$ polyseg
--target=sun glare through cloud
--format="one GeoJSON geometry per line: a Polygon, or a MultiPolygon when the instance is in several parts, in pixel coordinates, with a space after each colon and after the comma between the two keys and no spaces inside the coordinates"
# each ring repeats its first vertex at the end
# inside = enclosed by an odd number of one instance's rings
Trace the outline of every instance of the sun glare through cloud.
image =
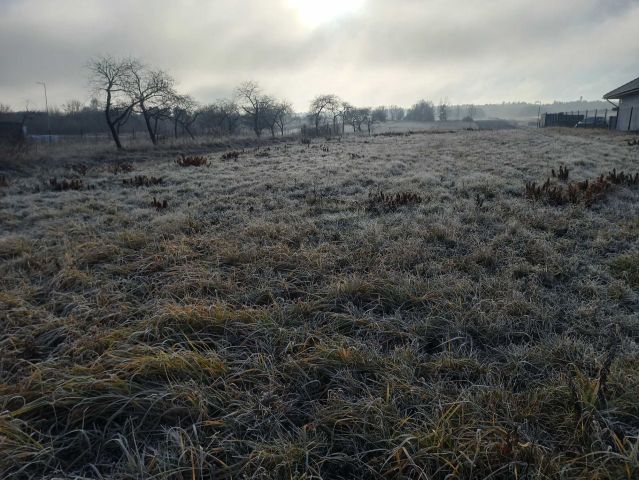
{"type": "Polygon", "coordinates": [[[300,20],[307,25],[313,27],[329,23],[356,13],[364,6],[367,0],[289,0],[289,4],[296,12],[300,20]]]}

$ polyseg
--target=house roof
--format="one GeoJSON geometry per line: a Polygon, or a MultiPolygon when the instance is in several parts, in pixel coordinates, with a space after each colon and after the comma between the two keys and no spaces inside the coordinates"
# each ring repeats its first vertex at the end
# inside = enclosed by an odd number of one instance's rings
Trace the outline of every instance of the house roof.
{"type": "Polygon", "coordinates": [[[639,93],[639,78],[638,78],[604,95],[604,99],[618,99],[631,94],[639,93]]]}

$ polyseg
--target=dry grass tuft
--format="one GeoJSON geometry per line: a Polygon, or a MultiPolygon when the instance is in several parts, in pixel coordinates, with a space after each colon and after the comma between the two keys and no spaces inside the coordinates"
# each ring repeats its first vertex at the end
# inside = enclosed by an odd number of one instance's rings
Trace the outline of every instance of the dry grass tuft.
{"type": "Polygon", "coordinates": [[[132,178],[122,180],[122,184],[126,186],[143,187],[147,187],[159,185],[162,185],[164,182],[162,177],[155,177],[153,176],[149,177],[145,175],[138,175],[132,178]]]}
{"type": "Polygon", "coordinates": [[[200,155],[198,156],[189,156],[182,154],[180,154],[175,161],[176,164],[182,167],[195,167],[204,166],[208,165],[208,157],[200,155]]]}
{"type": "Polygon", "coordinates": [[[158,211],[167,209],[168,207],[168,199],[158,200],[154,195],[151,205],[158,211]]]}
{"type": "Polygon", "coordinates": [[[635,173],[635,176],[629,173],[627,174],[622,171],[618,172],[614,169],[608,173],[606,177],[606,180],[611,183],[617,185],[635,186],[639,185],[639,173],[635,173]]]}
{"type": "Polygon", "coordinates": [[[0,259],[6,259],[19,256],[24,254],[31,253],[32,245],[26,238],[19,236],[4,236],[0,238],[0,259]]]}
{"type": "MultiPolygon", "coordinates": [[[[579,182],[572,182],[565,186],[552,184],[549,178],[543,185],[538,185],[534,182],[529,182],[525,184],[525,196],[531,200],[540,201],[553,206],[561,206],[569,204],[577,205],[584,204],[587,208],[606,199],[606,196],[611,192],[614,185],[633,186],[639,185],[639,173],[634,175],[621,172],[617,173],[616,169],[614,169],[606,175],[602,175],[594,180],[587,180],[579,182]]],[[[567,180],[567,170],[564,170],[564,176],[567,180]]],[[[553,169],[553,177],[555,173],[553,169]]]]}
{"type": "Polygon", "coordinates": [[[611,264],[611,268],[615,276],[619,277],[626,281],[632,288],[639,288],[639,253],[635,252],[617,257],[611,264]]]}
{"type": "Polygon", "coordinates": [[[84,185],[82,180],[78,179],[63,179],[60,181],[55,177],[50,178],[48,184],[51,189],[55,191],[80,190],[84,189],[84,185]]]}
{"type": "Polygon", "coordinates": [[[68,169],[77,174],[85,177],[89,170],[89,167],[85,164],[79,163],[77,164],[72,164],[67,166],[68,169]]]}
{"type": "Polygon", "coordinates": [[[560,166],[557,173],[556,174],[555,169],[552,169],[552,176],[553,178],[557,178],[564,183],[568,181],[570,170],[565,166],[560,166]]]}
{"type": "Polygon", "coordinates": [[[130,173],[135,170],[133,164],[125,162],[118,162],[108,166],[108,171],[115,175],[122,173],[130,173]]]}
{"type": "Polygon", "coordinates": [[[224,160],[238,160],[238,159],[242,152],[235,150],[224,153],[224,154],[221,155],[221,159],[224,160]]]}
{"type": "Polygon", "coordinates": [[[380,190],[376,192],[371,192],[370,191],[366,207],[367,212],[383,213],[381,212],[392,212],[398,210],[400,207],[420,204],[423,200],[422,196],[415,192],[405,191],[394,193],[386,193],[380,190]]]}

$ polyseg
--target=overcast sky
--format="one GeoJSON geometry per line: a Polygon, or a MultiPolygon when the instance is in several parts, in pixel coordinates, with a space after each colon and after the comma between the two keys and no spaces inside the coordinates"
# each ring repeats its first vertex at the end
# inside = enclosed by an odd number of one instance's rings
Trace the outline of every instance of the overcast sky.
{"type": "Polygon", "coordinates": [[[177,79],[181,92],[193,94],[202,103],[231,95],[238,82],[250,79],[258,81],[267,93],[290,99],[298,110],[305,110],[311,98],[317,93],[335,93],[357,105],[410,104],[421,98],[462,103],[514,101],[598,99],[608,91],[639,76],[639,0],[178,0],[0,0],[0,101],[22,109],[28,101],[31,108],[43,108],[42,87],[35,82],[46,81],[50,104],[60,105],[72,98],[89,101],[84,63],[94,54],[133,55],[154,66],[166,69],[177,79]]]}

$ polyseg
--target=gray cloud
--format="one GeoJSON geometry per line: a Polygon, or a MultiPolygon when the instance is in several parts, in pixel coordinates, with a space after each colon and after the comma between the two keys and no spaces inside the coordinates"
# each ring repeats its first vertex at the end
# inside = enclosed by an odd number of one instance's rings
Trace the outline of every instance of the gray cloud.
{"type": "Polygon", "coordinates": [[[357,104],[409,104],[422,97],[434,99],[447,97],[456,102],[475,102],[513,100],[599,98],[607,91],[639,75],[639,45],[635,39],[639,16],[639,2],[635,0],[481,0],[367,0],[358,12],[318,25],[305,25],[287,0],[153,0],[56,0],[0,0],[0,101],[21,108],[28,99],[37,108],[42,102],[41,88],[34,82],[46,80],[52,103],[59,105],[71,98],[89,99],[83,66],[89,57],[99,54],[132,55],[172,72],[182,88],[205,102],[230,94],[240,80],[256,79],[272,94],[289,98],[302,110],[315,93],[334,92],[357,104]]]}

